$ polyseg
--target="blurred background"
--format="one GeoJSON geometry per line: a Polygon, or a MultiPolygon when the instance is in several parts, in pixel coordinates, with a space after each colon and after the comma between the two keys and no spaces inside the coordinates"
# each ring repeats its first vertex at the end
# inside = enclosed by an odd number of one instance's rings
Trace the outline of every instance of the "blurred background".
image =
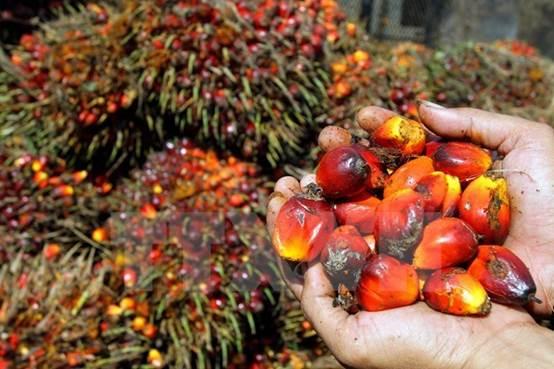
{"type": "MultiPolygon", "coordinates": [[[[423,43],[433,47],[464,41],[492,41],[500,39],[517,39],[526,41],[538,48],[545,55],[554,57],[554,30],[551,26],[551,21],[554,17],[554,3],[548,0],[378,0],[340,0],[340,4],[350,18],[359,20],[369,34],[377,38],[392,40],[409,40],[423,43]]],[[[3,12],[0,19],[4,26],[1,31],[7,37],[8,28],[13,27],[22,31],[29,29],[29,19],[35,15],[45,19],[51,15],[50,10],[63,4],[61,0],[21,0],[3,0],[0,4],[0,8],[3,12]]]]}
{"type": "Polygon", "coordinates": [[[545,55],[554,56],[554,31],[551,26],[551,20],[554,16],[554,2],[547,0],[478,0],[474,1],[462,0],[341,0],[341,3],[350,16],[358,18],[370,34],[378,38],[393,40],[410,40],[424,43],[430,46],[439,46],[466,41],[493,41],[498,39],[515,38],[526,41],[540,49],[545,55]]]}

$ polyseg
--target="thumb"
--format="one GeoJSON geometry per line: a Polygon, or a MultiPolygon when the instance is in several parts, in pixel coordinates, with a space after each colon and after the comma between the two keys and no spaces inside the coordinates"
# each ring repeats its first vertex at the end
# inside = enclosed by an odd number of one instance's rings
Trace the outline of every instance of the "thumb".
{"type": "Polygon", "coordinates": [[[501,153],[505,154],[513,150],[518,142],[526,137],[532,136],[532,131],[542,124],[529,121],[521,118],[498,114],[471,108],[446,108],[436,104],[426,101],[421,101],[419,107],[419,115],[423,123],[435,133],[441,136],[457,139],[468,139],[472,142],[482,145],[490,149],[498,149],[501,153]]]}
{"type": "Polygon", "coordinates": [[[335,291],[330,281],[326,275],[323,266],[319,263],[310,266],[304,275],[304,287],[302,293],[301,304],[305,315],[311,323],[320,336],[327,344],[333,353],[340,355],[341,352],[348,352],[348,348],[344,345],[347,340],[345,336],[349,330],[347,326],[350,315],[341,307],[333,305],[335,291]]]}

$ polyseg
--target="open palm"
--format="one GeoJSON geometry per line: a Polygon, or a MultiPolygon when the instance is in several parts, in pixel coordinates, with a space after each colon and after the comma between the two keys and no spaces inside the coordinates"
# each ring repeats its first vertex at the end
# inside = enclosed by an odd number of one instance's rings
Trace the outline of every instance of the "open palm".
{"type": "MultiPolygon", "coordinates": [[[[536,325],[533,319],[525,310],[495,304],[486,318],[463,318],[435,313],[423,303],[381,312],[360,312],[352,316],[340,308],[333,308],[334,290],[321,265],[316,264],[309,267],[302,277],[297,277],[283,266],[288,285],[301,302],[305,314],[338,360],[347,366],[358,368],[453,368],[493,366],[502,367],[498,354],[504,353],[506,367],[517,367],[513,354],[527,366],[532,366],[534,361],[540,359],[532,349],[520,350],[513,343],[513,336],[525,337],[536,325]]],[[[554,296],[554,223],[550,220],[554,218],[554,131],[548,126],[519,119],[471,109],[447,109],[424,103],[420,108],[420,117],[426,126],[441,136],[469,140],[500,152],[504,157],[501,168],[508,180],[512,206],[512,226],[505,246],[509,247],[528,264],[537,283],[537,295],[544,303],[529,306],[534,314],[551,315],[554,296]]],[[[268,227],[271,232],[275,216],[286,198],[300,190],[300,185],[289,179],[286,189],[282,184],[276,186],[276,193],[268,205],[268,227]]],[[[376,107],[362,109],[358,117],[359,125],[370,132],[395,113],[376,107]]],[[[540,367],[540,360],[535,364],[540,367]]]]}

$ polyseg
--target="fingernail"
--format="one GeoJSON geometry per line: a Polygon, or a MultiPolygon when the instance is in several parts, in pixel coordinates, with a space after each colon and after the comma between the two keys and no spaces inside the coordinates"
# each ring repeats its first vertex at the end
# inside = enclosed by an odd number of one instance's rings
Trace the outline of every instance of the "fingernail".
{"type": "Polygon", "coordinates": [[[443,106],[426,100],[417,100],[418,107],[422,105],[429,108],[434,109],[447,109],[443,106]]]}

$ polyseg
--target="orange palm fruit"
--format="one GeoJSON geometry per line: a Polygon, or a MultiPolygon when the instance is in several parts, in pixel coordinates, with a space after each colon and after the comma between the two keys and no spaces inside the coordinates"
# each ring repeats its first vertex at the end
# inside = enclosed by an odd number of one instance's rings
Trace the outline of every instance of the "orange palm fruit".
{"type": "Polygon", "coordinates": [[[82,170],[80,171],[79,171],[72,173],[72,178],[74,183],[77,184],[78,184],[84,181],[88,175],[88,173],[86,170],[82,170]]]}
{"type": "Polygon", "coordinates": [[[511,218],[510,203],[507,183],[504,178],[493,175],[485,174],[472,181],[463,192],[459,204],[458,209],[460,218],[467,222],[482,238],[483,242],[490,243],[502,244],[506,238],[509,232],[511,218]]]}
{"type": "Polygon", "coordinates": [[[60,254],[62,250],[59,244],[54,243],[50,243],[44,246],[43,253],[46,259],[50,261],[56,259],[60,254]]]}
{"type": "Polygon", "coordinates": [[[447,268],[445,269],[437,270],[431,274],[426,281],[423,288],[423,296],[426,303],[432,308],[441,312],[456,315],[486,315],[490,312],[491,306],[490,300],[484,288],[477,279],[473,277],[463,269],[459,268],[447,268]]]}
{"type": "Polygon", "coordinates": [[[430,223],[424,228],[422,240],[415,249],[414,256],[412,264],[418,269],[437,269],[459,265],[464,262],[468,261],[476,255],[478,246],[478,241],[475,233],[468,224],[457,218],[450,218],[440,218],[430,223]]]}
{"type": "Polygon", "coordinates": [[[324,196],[328,198],[341,198],[354,196],[365,190],[368,179],[371,173],[368,164],[353,146],[340,146],[325,153],[321,159],[316,169],[316,181],[321,188],[324,196]]]}
{"type": "Polygon", "coordinates": [[[384,197],[386,198],[398,191],[407,188],[414,189],[419,181],[425,176],[433,172],[434,171],[433,162],[429,157],[423,156],[406,163],[397,169],[388,179],[384,189],[384,197]]]}
{"type": "Polygon", "coordinates": [[[155,219],[157,215],[157,211],[154,205],[150,203],[146,203],[141,206],[140,211],[141,215],[145,218],[150,220],[155,219]]]}
{"type": "Polygon", "coordinates": [[[74,189],[73,187],[69,185],[61,184],[54,189],[53,192],[56,196],[63,197],[68,197],[73,195],[74,193],[74,189]]]}
{"type": "Polygon", "coordinates": [[[148,352],[147,360],[150,365],[155,368],[160,368],[164,366],[163,356],[162,355],[158,350],[154,349],[150,349],[148,352]]]}
{"type": "Polygon", "coordinates": [[[93,230],[91,237],[92,239],[97,242],[104,242],[108,240],[109,238],[109,234],[106,228],[100,227],[97,228],[93,230]]]}
{"type": "Polygon", "coordinates": [[[365,235],[373,233],[375,218],[375,213],[378,206],[381,202],[378,198],[371,195],[361,195],[347,202],[335,204],[334,209],[335,214],[338,224],[343,225],[352,225],[356,227],[360,233],[365,235]]]}
{"type": "Polygon", "coordinates": [[[489,245],[484,245],[479,247],[477,256],[469,267],[468,272],[482,284],[494,302],[505,304],[520,305],[524,305],[531,301],[539,301],[535,296],[536,290],[536,285],[526,265],[509,249],[501,246],[489,245]]]}
{"type": "Polygon", "coordinates": [[[294,196],[285,203],[280,210],[275,221],[275,226],[272,237],[274,247],[279,256],[285,260],[299,262],[310,261],[316,258],[320,253],[332,232],[335,225],[335,219],[332,208],[326,201],[319,199],[314,199],[302,196],[294,196]]]}
{"type": "Polygon", "coordinates": [[[397,115],[389,119],[373,132],[373,142],[382,147],[393,148],[400,150],[405,155],[419,155],[424,151],[426,138],[425,132],[422,126],[419,122],[397,115]]]}
{"type": "Polygon", "coordinates": [[[370,190],[383,188],[386,183],[387,178],[387,174],[385,166],[379,157],[372,151],[366,147],[359,144],[352,145],[354,148],[366,162],[369,167],[370,172],[366,188],[370,190]]]}
{"type": "Polygon", "coordinates": [[[384,255],[374,255],[369,258],[367,263],[362,270],[356,291],[358,302],[363,309],[369,311],[379,311],[409,305],[417,301],[419,294],[419,283],[418,276],[415,270],[411,265],[403,263],[390,256],[384,255]]]}
{"type": "Polygon", "coordinates": [[[473,144],[464,142],[450,142],[443,143],[436,147],[432,155],[433,162],[436,169],[451,175],[457,176],[462,183],[474,179],[483,174],[492,166],[492,158],[487,151],[473,144]]]}
{"type": "Polygon", "coordinates": [[[457,209],[461,194],[461,186],[457,177],[449,175],[439,171],[435,171],[427,175],[420,179],[415,188],[415,191],[423,195],[425,202],[425,211],[431,215],[444,216],[452,216],[457,209]]]}
{"type": "Polygon", "coordinates": [[[321,253],[320,260],[328,274],[336,285],[342,283],[352,290],[358,281],[361,269],[365,264],[367,257],[372,253],[366,242],[355,227],[350,225],[344,225],[335,229],[328,239],[321,253]]]}
{"type": "Polygon", "coordinates": [[[376,243],[379,253],[384,253],[402,260],[408,260],[412,255],[413,248],[417,245],[420,240],[424,221],[424,199],[421,195],[410,189],[404,189],[383,200],[377,209],[374,231],[376,243]]]}

